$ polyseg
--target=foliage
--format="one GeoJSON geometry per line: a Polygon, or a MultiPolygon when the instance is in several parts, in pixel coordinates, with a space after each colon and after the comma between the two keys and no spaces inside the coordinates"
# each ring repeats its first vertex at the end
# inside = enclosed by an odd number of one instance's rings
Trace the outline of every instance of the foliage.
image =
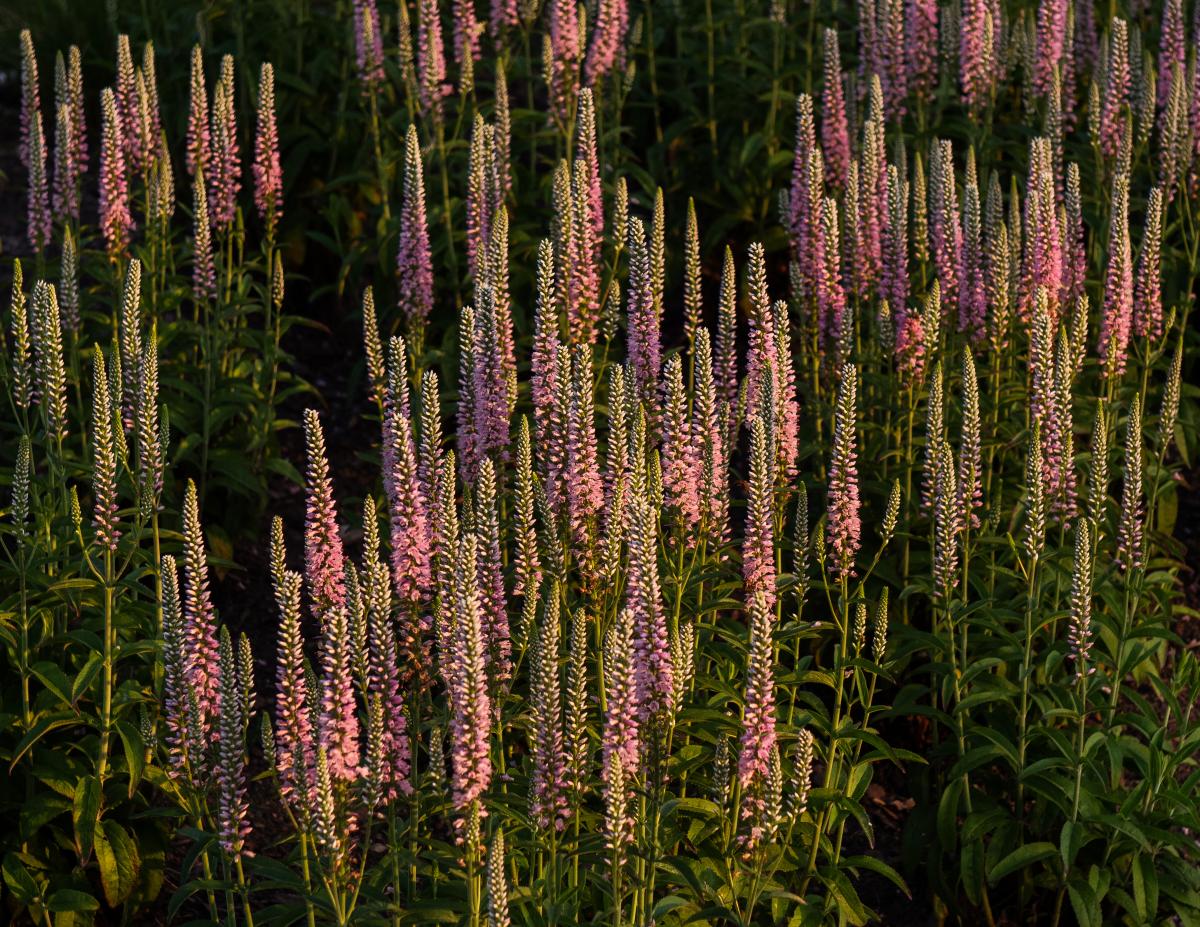
{"type": "Polygon", "coordinates": [[[201,44],[185,62],[183,11],[151,3],[131,25],[165,44],[162,136],[150,53],[138,70],[120,39],[115,90],[102,93],[97,226],[49,194],[45,134],[54,134],[54,177],[72,176],[70,120],[40,130],[31,40],[22,38],[23,132],[34,287],[14,275],[5,376],[14,457],[2,623],[11,676],[0,693],[16,827],[5,832],[3,872],[14,914],[34,922],[88,922],[111,908],[135,918],[159,896],[172,836],[187,846],[167,914],[235,923],[862,924],[874,918],[864,887],[886,881],[960,923],[1200,921],[1195,620],[1180,591],[1179,488],[1197,425],[1189,312],[1199,261],[1196,94],[1180,4],[1101,17],[1094,5],[892,2],[795,12],[786,4],[493,4],[490,30],[469,3],[355,3],[209,5],[196,23],[201,44]],[[305,411],[306,475],[279,457],[276,435],[307,390],[285,352],[284,266],[302,267],[304,300],[360,304],[365,376],[334,378],[378,425],[380,479],[348,520],[318,411],[305,411]],[[279,639],[272,682],[257,674],[241,616],[215,614],[207,576],[265,505],[270,474],[305,485],[303,558],[277,520],[268,546],[279,639]],[[877,852],[868,791],[880,784],[913,796],[898,867],[877,852]],[[191,202],[187,223],[174,221],[173,170],[191,202]],[[273,795],[273,827],[246,796],[273,795]],[[238,206],[252,175],[256,210],[238,206]]]}

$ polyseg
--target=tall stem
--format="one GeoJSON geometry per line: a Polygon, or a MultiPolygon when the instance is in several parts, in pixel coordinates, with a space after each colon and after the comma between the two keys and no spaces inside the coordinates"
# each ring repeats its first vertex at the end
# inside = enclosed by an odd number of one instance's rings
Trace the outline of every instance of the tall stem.
{"type": "Polygon", "coordinates": [[[645,36],[651,97],[653,101],[653,117],[656,141],[661,144],[664,138],[663,134],[660,107],[661,98],[658,90],[657,71],[655,49],[655,32],[653,14],[654,0],[650,0],[646,3],[645,24],[645,36]]]}
{"type": "Polygon", "coordinates": [[[386,167],[383,156],[381,137],[381,132],[376,90],[372,88],[369,94],[370,120],[370,125],[383,214],[384,222],[389,222],[391,217],[390,204],[386,167]]]}
{"type": "Polygon", "coordinates": [[[1019,824],[1022,834],[1024,827],[1024,782],[1023,778],[1028,736],[1028,719],[1032,650],[1034,633],[1033,628],[1033,616],[1037,600],[1037,580],[1039,557],[1035,551],[1030,565],[1026,607],[1024,614],[1024,647],[1020,673],[1021,689],[1021,707],[1018,717],[1018,767],[1016,808],[1019,824]]]}
{"type": "Polygon", "coordinates": [[[459,287],[459,274],[453,234],[453,220],[451,206],[448,166],[446,156],[444,122],[440,118],[436,120],[436,134],[439,156],[443,198],[443,219],[445,228],[447,249],[449,256],[456,308],[461,302],[459,287]]]}
{"type": "MultiPolygon", "coordinates": [[[[848,653],[849,623],[849,598],[848,577],[841,576],[841,598],[839,610],[839,624],[840,640],[835,661],[836,682],[834,706],[830,722],[830,739],[829,756],[822,787],[827,790],[834,786],[837,766],[838,730],[840,728],[845,675],[843,667],[848,653]]],[[[831,804],[827,802],[819,816],[799,894],[803,897],[815,871],[821,840],[829,821],[831,804]]]]}
{"type": "Polygon", "coordinates": [[[248,887],[244,873],[241,854],[239,852],[235,857],[235,866],[240,894],[242,899],[243,913],[245,920],[246,927],[253,927],[254,923],[252,909],[250,904],[248,887]]]}
{"type": "Polygon", "coordinates": [[[114,675],[113,652],[114,637],[113,613],[114,593],[113,570],[114,556],[111,550],[106,549],[104,555],[104,623],[102,677],[101,729],[97,759],[96,777],[102,787],[107,771],[108,757],[112,718],[112,698],[114,675]]]}
{"type": "Polygon", "coordinates": [[[715,61],[715,31],[712,0],[705,0],[705,25],[707,56],[706,64],[707,82],[707,123],[714,160],[718,157],[716,108],[715,103],[715,74],[716,70],[715,61]]]}

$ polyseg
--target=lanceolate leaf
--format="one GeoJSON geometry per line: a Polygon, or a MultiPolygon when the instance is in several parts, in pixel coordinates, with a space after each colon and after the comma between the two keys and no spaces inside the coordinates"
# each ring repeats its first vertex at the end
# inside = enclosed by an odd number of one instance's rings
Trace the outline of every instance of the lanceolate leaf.
{"type": "Polygon", "coordinates": [[[80,779],[76,788],[73,811],[76,850],[82,863],[86,862],[91,855],[92,847],[102,808],[103,794],[100,782],[92,775],[80,779]]]}
{"type": "Polygon", "coordinates": [[[105,897],[110,907],[118,907],[132,892],[136,885],[140,864],[137,848],[128,832],[116,820],[105,820],[95,834],[96,859],[105,897]]]}
{"type": "Polygon", "coordinates": [[[1047,842],[1037,842],[1024,845],[1014,850],[992,868],[988,875],[989,881],[995,883],[1012,873],[1028,867],[1040,861],[1057,855],[1057,849],[1054,845],[1047,842]]]}

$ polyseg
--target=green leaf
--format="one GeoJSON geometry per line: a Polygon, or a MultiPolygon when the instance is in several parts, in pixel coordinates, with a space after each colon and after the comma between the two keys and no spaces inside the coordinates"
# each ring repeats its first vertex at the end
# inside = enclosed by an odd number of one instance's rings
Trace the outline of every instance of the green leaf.
{"type": "Polygon", "coordinates": [[[942,793],[937,811],[937,831],[940,844],[945,851],[953,851],[957,841],[958,824],[957,815],[958,799],[962,786],[962,779],[956,779],[951,781],[942,793]]]}
{"type": "Polygon", "coordinates": [[[265,465],[266,469],[279,475],[291,481],[296,487],[304,487],[304,477],[293,464],[282,458],[270,458],[265,465]]]}
{"type": "Polygon", "coordinates": [[[37,663],[30,667],[30,671],[43,685],[57,696],[59,700],[65,704],[69,704],[73,701],[70,696],[71,684],[62,669],[55,663],[45,661],[37,663]]]}
{"type": "Polygon", "coordinates": [[[90,687],[103,665],[103,656],[93,650],[84,666],[79,671],[71,685],[70,702],[74,706],[79,699],[90,687]]]}
{"type": "Polygon", "coordinates": [[[202,891],[220,890],[225,887],[220,880],[196,878],[178,887],[172,895],[167,904],[167,915],[168,923],[173,923],[179,911],[192,896],[202,891]]]}
{"type": "Polygon", "coordinates": [[[1074,861],[1075,855],[1079,848],[1077,833],[1075,824],[1069,820],[1064,822],[1060,833],[1059,848],[1061,861],[1065,870],[1069,870],[1074,861]]]}
{"type": "Polygon", "coordinates": [[[924,759],[918,755],[907,751],[899,751],[889,745],[875,733],[845,724],[836,733],[836,738],[862,741],[874,748],[882,755],[889,759],[898,766],[902,766],[902,759],[907,759],[914,762],[925,763],[924,759]]]}
{"type": "Polygon", "coordinates": [[[81,861],[86,861],[91,854],[97,825],[99,820],[103,796],[101,784],[94,775],[80,778],[76,788],[72,815],[75,834],[76,850],[81,861]]]}
{"type": "Polygon", "coordinates": [[[429,899],[419,900],[406,906],[406,913],[401,919],[400,923],[414,926],[430,924],[459,924],[459,914],[452,904],[439,899],[429,899]]]}
{"type": "Polygon", "coordinates": [[[47,907],[52,913],[67,913],[88,912],[98,910],[99,902],[92,896],[84,892],[73,889],[58,889],[48,898],[47,907]]]}
{"type": "Polygon", "coordinates": [[[1057,757],[1047,757],[1028,764],[1019,774],[1019,781],[1024,782],[1035,776],[1039,775],[1052,770],[1066,767],[1069,764],[1064,759],[1057,757]]]}
{"type": "Polygon", "coordinates": [[[1144,854],[1139,854],[1135,857],[1131,870],[1133,891],[1138,914],[1143,922],[1153,922],[1157,913],[1159,888],[1154,861],[1144,854]]]}
{"type": "Polygon", "coordinates": [[[833,804],[838,808],[848,813],[860,827],[870,846],[874,847],[874,834],[873,825],[870,818],[860,803],[849,798],[844,795],[838,794],[833,797],[833,804]]]}
{"type": "Polygon", "coordinates": [[[662,808],[661,813],[664,818],[668,816],[673,812],[683,812],[702,816],[707,818],[720,814],[720,808],[710,800],[697,797],[685,797],[667,801],[662,808]]]}
{"type": "Polygon", "coordinates": [[[23,834],[32,834],[65,812],[72,808],[72,800],[66,800],[47,789],[27,800],[22,802],[20,810],[20,829],[23,834]]]}
{"type": "Polygon", "coordinates": [[[891,882],[908,897],[912,897],[909,889],[901,876],[896,870],[880,859],[870,856],[861,855],[844,858],[842,862],[843,867],[865,869],[882,876],[891,882]]]}
{"type": "Polygon", "coordinates": [[[1079,927],[1102,927],[1102,922],[1099,915],[1099,905],[1095,892],[1089,883],[1083,879],[1073,877],[1067,884],[1068,893],[1079,927]]]}
{"type": "Polygon", "coordinates": [[[117,907],[131,894],[136,884],[140,863],[136,846],[130,836],[118,822],[110,819],[105,821],[96,833],[95,848],[105,897],[111,907],[117,907]]]}
{"type": "Polygon", "coordinates": [[[1012,873],[1058,854],[1058,849],[1051,843],[1043,841],[1023,845],[1013,851],[993,867],[988,877],[990,882],[994,883],[1012,873]]]}
{"type": "Polygon", "coordinates": [[[4,881],[8,886],[15,899],[23,905],[28,905],[37,900],[40,894],[38,886],[33,877],[14,853],[10,853],[5,856],[2,868],[4,881]]]}
{"type": "Polygon", "coordinates": [[[867,913],[851,882],[843,872],[838,871],[822,880],[836,905],[840,917],[856,927],[867,924],[867,913]]]}
{"type": "Polygon", "coordinates": [[[77,724],[79,719],[74,713],[62,712],[57,712],[51,714],[43,715],[20,742],[14,751],[12,760],[9,768],[11,772],[26,752],[30,750],[35,743],[48,733],[59,728],[70,726],[77,724]]]}
{"type": "Polygon", "coordinates": [[[46,591],[53,592],[61,592],[79,589],[89,589],[94,588],[98,585],[97,581],[89,578],[76,577],[61,580],[48,587],[46,591]]]}
{"type": "Polygon", "coordinates": [[[685,899],[675,895],[669,895],[659,900],[655,906],[651,914],[651,919],[656,922],[668,913],[688,903],[685,899]]]}
{"type": "Polygon", "coordinates": [[[973,905],[979,905],[985,882],[985,863],[983,845],[981,841],[963,841],[959,853],[961,878],[965,893],[973,905]]]}
{"type": "Polygon", "coordinates": [[[129,777],[128,794],[131,799],[134,795],[141,780],[145,765],[145,745],[137,728],[128,721],[119,721],[116,725],[117,731],[123,743],[125,756],[129,769],[129,777]]]}

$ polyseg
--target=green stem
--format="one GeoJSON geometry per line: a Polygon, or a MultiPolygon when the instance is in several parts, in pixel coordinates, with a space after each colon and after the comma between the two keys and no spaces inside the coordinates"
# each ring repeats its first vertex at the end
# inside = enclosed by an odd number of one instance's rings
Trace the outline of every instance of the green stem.
{"type": "Polygon", "coordinates": [[[101,729],[97,759],[96,776],[102,787],[107,772],[108,758],[112,719],[112,700],[114,676],[114,609],[113,552],[106,549],[104,555],[104,622],[102,680],[101,729]]]}
{"type": "Polygon", "coordinates": [[[645,29],[646,47],[651,97],[653,101],[653,117],[656,141],[661,144],[664,138],[663,133],[660,106],[661,98],[658,89],[655,47],[655,32],[653,16],[654,0],[650,0],[646,3],[645,22],[645,29]]]}
{"type": "Polygon", "coordinates": [[[391,221],[390,203],[386,166],[384,161],[382,148],[380,123],[376,92],[373,87],[369,93],[370,125],[381,200],[383,217],[386,223],[391,221]]]}
{"type": "MultiPolygon", "coordinates": [[[[822,787],[827,790],[834,785],[837,766],[837,757],[839,738],[837,733],[840,728],[845,675],[844,665],[848,652],[849,626],[849,598],[848,577],[842,575],[839,623],[840,641],[835,662],[836,682],[834,706],[830,722],[830,739],[829,756],[822,787]]],[[[829,822],[831,805],[827,803],[819,814],[811,848],[799,894],[803,897],[816,870],[817,859],[822,837],[829,822]]]]}
{"type": "Polygon", "coordinates": [[[718,156],[718,141],[715,99],[715,76],[716,72],[715,57],[715,31],[712,0],[705,0],[705,25],[707,57],[706,62],[707,84],[707,123],[714,161],[718,156]]]}
{"type": "Polygon", "coordinates": [[[447,249],[448,250],[456,307],[461,306],[461,298],[459,290],[459,274],[454,239],[449,180],[449,171],[446,155],[444,122],[439,118],[436,122],[436,134],[439,157],[443,198],[443,220],[445,228],[447,249]]]}
{"type": "Polygon", "coordinates": [[[254,923],[252,909],[250,903],[248,886],[245,877],[243,867],[241,853],[235,854],[235,866],[240,894],[242,898],[243,913],[245,920],[246,927],[253,927],[254,923]]]}

